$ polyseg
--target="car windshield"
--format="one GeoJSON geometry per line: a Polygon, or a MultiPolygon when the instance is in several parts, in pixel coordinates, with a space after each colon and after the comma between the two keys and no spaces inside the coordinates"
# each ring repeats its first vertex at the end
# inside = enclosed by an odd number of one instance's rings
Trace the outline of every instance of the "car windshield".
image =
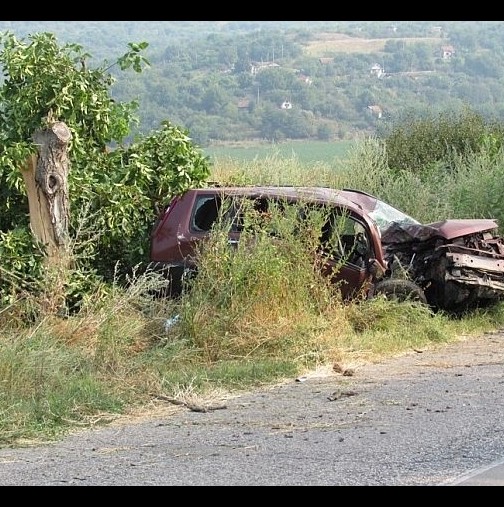
{"type": "Polygon", "coordinates": [[[418,221],[403,212],[380,200],[376,200],[376,207],[368,214],[377,224],[382,235],[389,229],[392,224],[405,226],[412,225],[421,225],[418,221]]]}

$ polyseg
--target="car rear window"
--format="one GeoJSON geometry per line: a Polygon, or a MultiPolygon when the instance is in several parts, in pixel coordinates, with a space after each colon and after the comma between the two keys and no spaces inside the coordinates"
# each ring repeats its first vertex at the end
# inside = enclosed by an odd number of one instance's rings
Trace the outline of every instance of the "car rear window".
{"type": "Polygon", "coordinates": [[[198,231],[210,231],[210,230],[218,217],[221,204],[220,198],[216,196],[200,196],[195,203],[194,211],[191,222],[191,229],[198,231]]]}

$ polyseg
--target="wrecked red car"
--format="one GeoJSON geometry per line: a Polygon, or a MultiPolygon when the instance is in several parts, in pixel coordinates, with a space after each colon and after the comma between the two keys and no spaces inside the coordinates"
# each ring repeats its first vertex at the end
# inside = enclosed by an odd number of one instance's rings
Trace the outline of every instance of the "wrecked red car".
{"type": "Polygon", "coordinates": [[[301,203],[328,209],[328,218],[320,233],[321,253],[324,257],[325,273],[339,286],[345,300],[361,295],[375,298],[378,294],[402,299],[411,298],[429,305],[436,310],[454,311],[496,303],[504,298],[504,240],[497,235],[498,223],[491,219],[474,219],[446,220],[429,224],[423,224],[374,196],[358,190],[315,187],[271,186],[221,187],[194,188],[174,198],[161,214],[152,230],[150,254],[151,264],[166,273],[172,295],[178,295],[182,291],[184,276],[198,272],[194,254],[196,243],[208,237],[224,203],[237,203],[230,210],[233,225],[229,233],[231,243],[240,240],[240,200],[248,199],[263,210],[272,202],[301,203]],[[327,251],[327,240],[336,233],[337,239],[327,251]]]}

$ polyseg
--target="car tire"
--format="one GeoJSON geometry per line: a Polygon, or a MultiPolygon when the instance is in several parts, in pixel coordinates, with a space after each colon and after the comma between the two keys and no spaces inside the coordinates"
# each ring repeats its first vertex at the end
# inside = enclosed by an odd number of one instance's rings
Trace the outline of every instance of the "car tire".
{"type": "Polygon", "coordinates": [[[371,292],[371,297],[375,297],[382,294],[387,299],[394,299],[400,301],[413,301],[428,304],[426,296],[422,288],[410,280],[392,278],[390,279],[386,279],[381,281],[376,284],[371,292]]]}

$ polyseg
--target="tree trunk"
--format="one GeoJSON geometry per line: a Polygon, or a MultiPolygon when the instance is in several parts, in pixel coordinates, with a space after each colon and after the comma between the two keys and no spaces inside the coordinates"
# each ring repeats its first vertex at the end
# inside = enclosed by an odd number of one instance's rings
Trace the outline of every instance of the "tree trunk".
{"type": "Polygon", "coordinates": [[[61,258],[68,245],[69,211],[68,179],[69,163],[67,148],[71,135],[70,131],[64,122],[55,122],[49,128],[36,132],[32,137],[38,148],[38,156],[34,156],[29,160],[26,168],[23,172],[23,176],[26,186],[29,203],[30,223],[33,234],[45,247],[48,258],[57,257],[61,258]]]}
{"type": "Polygon", "coordinates": [[[47,129],[36,132],[32,137],[38,148],[38,154],[31,157],[28,161],[22,173],[25,182],[29,204],[30,222],[31,230],[35,237],[45,248],[45,276],[41,283],[41,292],[39,298],[40,306],[43,312],[51,314],[59,313],[65,310],[66,293],[71,257],[69,249],[69,223],[70,213],[68,189],[68,183],[69,161],[67,149],[68,143],[71,138],[71,132],[63,122],[54,122],[47,129]]]}

